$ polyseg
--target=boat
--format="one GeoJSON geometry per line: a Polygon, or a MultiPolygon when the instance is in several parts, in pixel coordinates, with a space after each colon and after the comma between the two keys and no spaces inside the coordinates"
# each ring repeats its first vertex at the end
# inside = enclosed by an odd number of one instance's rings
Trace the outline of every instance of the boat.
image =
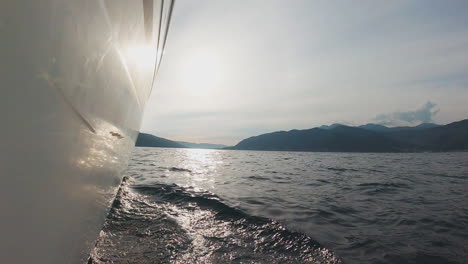
{"type": "Polygon", "coordinates": [[[27,0],[23,1],[5,0],[0,3],[0,75],[2,96],[0,102],[3,119],[0,135],[2,139],[0,201],[1,222],[0,229],[0,263],[86,263],[116,193],[136,140],[146,102],[151,92],[155,75],[159,68],[166,43],[174,2],[170,0],[27,0]]]}

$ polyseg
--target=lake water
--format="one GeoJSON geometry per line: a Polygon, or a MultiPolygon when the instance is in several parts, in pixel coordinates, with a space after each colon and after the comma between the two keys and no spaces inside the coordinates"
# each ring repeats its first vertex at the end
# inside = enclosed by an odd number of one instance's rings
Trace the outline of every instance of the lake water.
{"type": "Polygon", "coordinates": [[[96,263],[338,263],[466,263],[468,258],[468,153],[429,153],[395,154],[274,152],[150,148],[136,148],[127,173],[127,177],[114,204],[98,243],[92,254],[96,263]]]}

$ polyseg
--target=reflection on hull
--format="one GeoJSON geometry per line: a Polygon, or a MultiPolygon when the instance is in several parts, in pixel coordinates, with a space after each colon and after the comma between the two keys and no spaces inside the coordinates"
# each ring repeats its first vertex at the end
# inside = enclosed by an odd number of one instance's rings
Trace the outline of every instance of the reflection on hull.
{"type": "Polygon", "coordinates": [[[0,60],[0,78],[3,92],[0,101],[3,124],[0,135],[2,140],[1,162],[0,209],[2,220],[0,227],[0,263],[84,263],[98,234],[121,179],[121,173],[125,168],[138,131],[145,102],[150,94],[155,68],[159,64],[162,45],[172,6],[163,8],[158,1],[97,0],[67,1],[59,0],[19,1],[8,0],[0,2],[0,60]]]}

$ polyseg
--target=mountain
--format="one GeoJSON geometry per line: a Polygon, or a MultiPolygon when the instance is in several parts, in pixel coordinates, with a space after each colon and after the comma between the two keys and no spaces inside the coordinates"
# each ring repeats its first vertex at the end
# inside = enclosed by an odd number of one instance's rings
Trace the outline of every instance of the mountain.
{"type": "Polygon", "coordinates": [[[382,132],[391,130],[391,128],[382,125],[376,124],[369,123],[371,124],[362,125],[358,127],[364,129],[377,132],[382,132]]]}
{"type": "Polygon", "coordinates": [[[442,126],[437,124],[431,123],[423,123],[421,124],[414,127],[414,128],[419,129],[423,129],[430,128],[438,127],[442,126]]]}
{"type": "Polygon", "coordinates": [[[415,151],[464,151],[468,150],[468,119],[441,126],[399,131],[395,131],[385,134],[389,137],[396,141],[413,145],[415,151]]]}
{"type": "Polygon", "coordinates": [[[329,129],[315,128],[304,130],[296,130],[275,132],[245,139],[231,149],[256,150],[298,151],[336,152],[394,152],[399,150],[399,144],[391,139],[376,132],[354,127],[340,125],[329,129]]]}
{"type": "Polygon", "coordinates": [[[248,138],[243,140],[233,147],[226,148],[228,149],[249,150],[301,151],[307,151],[348,152],[401,152],[424,151],[455,151],[468,150],[468,119],[443,126],[432,124],[424,124],[414,127],[403,127],[391,128],[375,124],[369,124],[358,127],[353,127],[341,125],[334,125],[330,126],[301,130],[282,131],[270,133],[248,138]]]}
{"type": "Polygon", "coordinates": [[[174,148],[184,148],[186,147],[177,142],[166,139],[149,134],[144,133],[140,133],[137,138],[136,145],[138,147],[153,147],[174,148]]]}
{"type": "Polygon", "coordinates": [[[395,127],[388,127],[378,124],[374,124],[370,123],[368,124],[359,126],[357,127],[362,128],[368,130],[379,132],[388,132],[392,131],[393,132],[395,131],[418,130],[437,127],[441,126],[436,124],[430,123],[423,123],[419,125],[412,127],[407,126],[395,127]]]}
{"type": "Polygon", "coordinates": [[[176,142],[188,148],[207,149],[222,149],[228,147],[225,145],[218,144],[204,143],[194,143],[179,141],[176,142]]]}
{"type": "Polygon", "coordinates": [[[331,125],[323,125],[319,127],[318,128],[327,130],[335,128],[339,126],[344,126],[341,124],[335,123],[331,125]]]}
{"type": "Polygon", "coordinates": [[[174,141],[159,137],[149,134],[144,133],[140,133],[137,138],[136,145],[138,147],[153,147],[176,148],[187,148],[210,149],[222,149],[228,146],[218,144],[202,143],[198,143],[182,142],[174,141]]]}

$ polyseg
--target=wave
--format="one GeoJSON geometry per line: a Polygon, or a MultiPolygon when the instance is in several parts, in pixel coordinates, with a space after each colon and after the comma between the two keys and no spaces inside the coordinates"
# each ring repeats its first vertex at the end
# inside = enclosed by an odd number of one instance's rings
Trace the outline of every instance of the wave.
{"type": "Polygon", "coordinates": [[[267,218],[250,215],[238,209],[225,204],[220,197],[208,192],[197,191],[189,187],[183,187],[173,184],[144,185],[122,186],[113,205],[97,245],[92,254],[92,263],[134,263],[267,263],[342,263],[340,259],[313,239],[304,234],[288,230],[279,223],[267,218]]]}
{"type": "Polygon", "coordinates": [[[358,184],[358,186],[367,187],[376,187],[393,188],[410,188],[407,184],[401,183],[395,183],[391,182],[385,183],[376,182],[373,182],[369,183],[364,183],[358,184]]]}
{"type": "Polygon", "coordinates": [[[171,167],[170,169],[169,167],[169,171],[178,172],[189,172],[191,173],[192,171],[188,169],[175,167],[171,167]]]}

